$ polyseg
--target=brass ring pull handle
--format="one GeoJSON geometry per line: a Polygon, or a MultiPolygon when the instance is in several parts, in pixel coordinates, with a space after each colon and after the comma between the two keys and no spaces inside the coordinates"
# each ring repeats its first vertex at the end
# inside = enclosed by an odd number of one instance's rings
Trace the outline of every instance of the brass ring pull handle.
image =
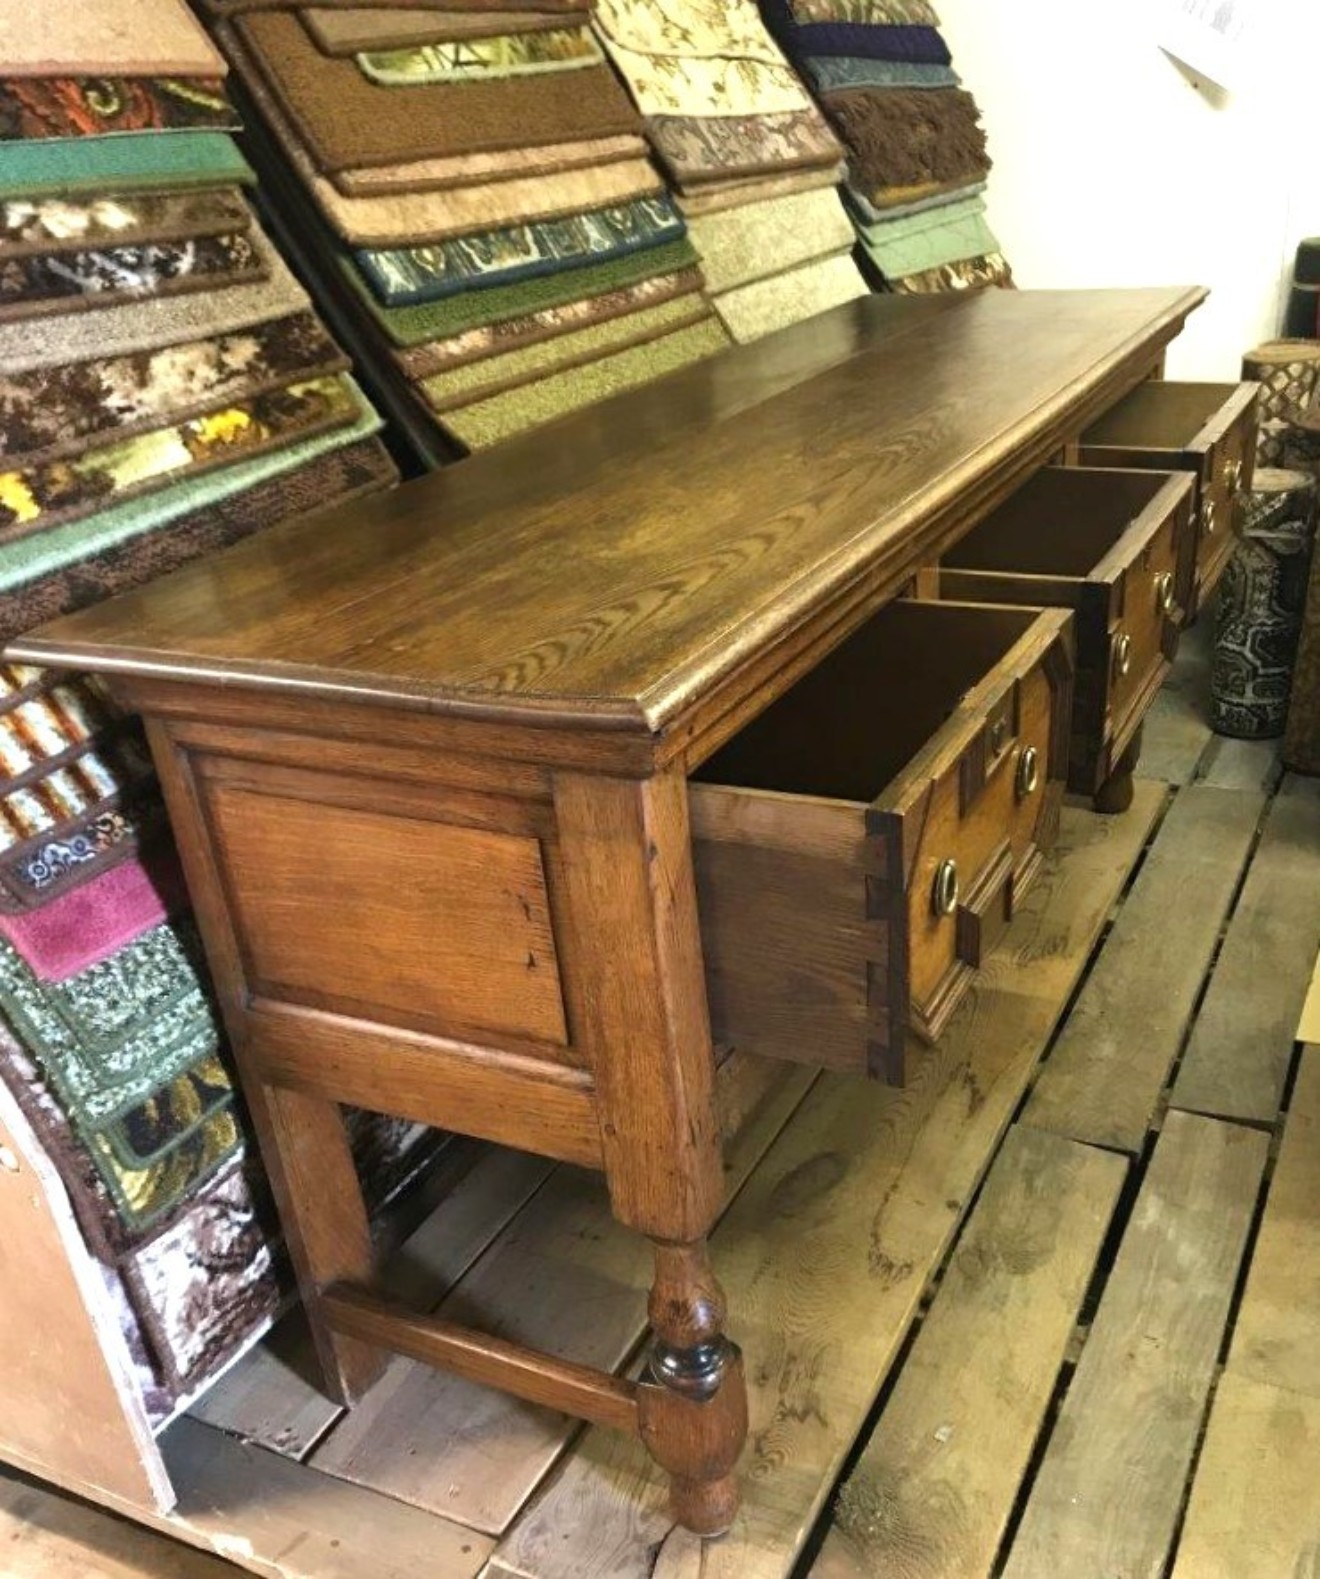
{"type": "Polygon", "coordinates": [[[1127,633],[1123,633],[1118,638],[1114,647],[1114,667],[1117,677],[1125,677],[1131,670],[1131,636],[1127,633]]]}
{"type": "Polygon", "coordinates": [[[1241,485],[1243,473],[1243,461],[1239,458],[1234,458],[1227,463],[1224,469],[1224,479],[1226,487],[1230,496],[1236,493],[1241,485]]]}
{"type": "Polygon", "coordinates": [[[1165,571],[1156,576],[1154,582],[1157,611],[1166,615],[1170,613],[1174,606],[1174,579],[1172,573],[1165,571]]]}
{"type": "Polygon", "coordinates": [[[1216,522],[1216,507],[1214,499],[1206,499],[1202,514],[1202,524],[1205,535],[1210,536],[1214,534],[1216,522]]]}
{"type": "Polygon", "coordinates": [[[939,865],[935,874],[932,895],[932,903],[935,914],[939,916],[948,916],[953,914],[957,906],[959,895],[959,880],[955,860],[945,859],[939,865]]]}
{"type": "Polygon", "coordinates": [[[1025,799],[1035,792],[1039,783],[1039,758],[1037,750],[1034,746],[1027,746],[1022,752],[1018,760],[1016,772],[1015,785],[1018,800],[1025,799]]]}

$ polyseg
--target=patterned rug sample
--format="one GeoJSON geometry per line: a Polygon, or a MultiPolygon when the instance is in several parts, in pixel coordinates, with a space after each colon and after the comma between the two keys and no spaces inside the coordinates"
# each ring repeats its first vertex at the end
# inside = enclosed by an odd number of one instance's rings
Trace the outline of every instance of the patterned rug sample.
{"type": "Polygon", "coordinates": [[[81,313],[33,320],[0,320],[0,366],[7,377],[95,357],[119,357],[183,342],[228,334],[309,308],[309,298],[264,234],[255,226],[249,235],[265,272],[265,278],[208,291],[114,305],[101,309],[91,319],[81,313]]]}
{"type": "Polygon", "coordinates": [[[299,437],[350,424],[360,408],[354,390],[346,374],[302,381],[104,446],[89,449],[67,460],[40,462],[0,472],[0,544],[22,535],[88,515],[114,500],[122,500],[186,473],[196,473],[289,443],[299,437]]]}
{"type": "Polygon", "coordinates": [[[483,290],[600,264],[682,238],[687,226],[669,196],[662,194],[554,220],[508,228],[410,249],[357,252],[356,257],[372,289],[385,306],[415,306],[472,290],[483,290]]]}
{"type": "Polygon", "coordinates": [[[222,79],[154,78],[6,78],[0,74],[0,140],[92,136],[129,132],[198,129],[233,131],[240,129],[238,117],[226,98],[222,79]]]}
{"type": "Polygon", "coordinates": [[[313,313],[298,313],[212,339],[184,343],[122,357],[96,359],[17,374],[0,383],[0,458],[47,458],[113,437],[118,438],[279,388],[304,378],[346,371],[348,360],[313,313]]]}
{"type": "Polygon", "coordinates": [[[709,319],[710,308],[698,294],[678,297],[548,339],[526,347],[432,375],[423,381],[421,387],[431,408],[438,411],[465,404],[595,360],[605,355],[651,339],[658,333],[691,325],[709,319]]]}
{"type": "Polygon", "coordinates": [[[443,9],[412,10],[317,6],[301,9],[299,18],[322,53],[334,56],[348,56],[370,51],[404,49],[422,45],[527,32],[563,29],[567,19],[563,12],[477,9],[468,11],[443,9]]]}
{"type": "MultiPolygon", "coordinates": [[[[73,522],[0,543],[0,621],[17,620],[16,606],[35,583],[52,574],[63,574],[72,587],[86,593],[97,583],[94,567],[106,555],[144,552],[144,540],[187,517],[215,509],[251,489],[292,472],[337,450],[370,438],[382,428],[381,418],[349,381],[356,409],[352,423],[217,469],[193,473],[149,493],[126,499],[73,522]]],[[[240,520],[245,518],[240,500],[234,507],[240,520]]]]}
{"type": "Polygon", "coordinates": [[[731,341],[718,319],[711,315],[697,324],[665,334],[644,343],[467,406],[446,410],[442,419],[444,427],[471,451],[488,447],[512,435],[655,380],[727,348],[731,341]]]}
{"type": "Polygon", "coordinates": [[[514,284],[454,295],[418,306],[389,308],[378,302],[357,269],[346,259],[342,263],[345,278],[397,346],[417,345],[534,312],[546,310],[696,265],[699,259],[687,237],[576,270],[533,277],[514,284]]]}
{"type": "Polygon", "coordinates": [[[182,240],[248,231],[253,217],[240,191],[231,187],[176,193],[111,195],[75,202],[59,199],[21,199],[0,203],[0,261],[64,250],[95,249],[182,240]]]}
{"type": "MultiPolygon", "coordinates": [[[[0,642],[47,621],[134,588],[206,554],[217,551],[273,523],[387,489],[398,482],[398,470],[377,437],[360,437],[346,444],[338,431],[171,490],[184,496],[177,514],[154,522],[92,553],[76,543],[63,561],[47,557],[46,567],[8,586],[0,597],[0,642]],[[200,505],[195,501],[207,484],[226,483],[226,493],[200,505]],[[246,483],[233,483],[228,472],[250,472],[246,483]]],[[[47,546],[38,536],[25,542],[47,546]]]]}
{"type": "Polygon", "coordinates": [[[406,86],[442,82],[467,82],[571,70],[602,63],[604,56],[589,28],[579,28],[517,34],[415,46],[411,48],[367,51],[354,57],[367,78],[386,86],[406,86]]]}
{"type": "Polygon", "coordinates": [[[699,269],[687,268],[595,296],[477,328],[443,339],[394,352],[395,359],[408,378],[421,379],[461,366],[510,353],[674,298],[701,292],[703,282],[699,269]]]}
{"type": "Polygon", "coordinates": [[[168,242],[0,259],[0,318],[11,319],[102,308],[128,301],[255,282],[266,277],[265,262],[247,235],[242,233],[168,242]]]}

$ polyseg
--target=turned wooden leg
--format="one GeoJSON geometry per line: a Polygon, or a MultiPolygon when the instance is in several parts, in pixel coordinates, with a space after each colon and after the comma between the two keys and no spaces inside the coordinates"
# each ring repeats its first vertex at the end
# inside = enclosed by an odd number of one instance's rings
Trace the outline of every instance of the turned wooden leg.
{"type": "Polygon", "coordinates": [[[1132,803],[1134,792],[1134,773],[1140,757],[1143,727],[1139,725],[1127,747],[1115,765],[1110,775],[1096,792],[1093,798],[1094,811],[1105,814],[1118,814],[1126,811],[1132,803]]]}
{"type": "Polygon", "coordinates": [[[739,1495],[735,1467],[747,1435],[747,1396],[740,1349],[724,1334],[725,1297],[710,1267],[704,1240],[685,1245],[655,1244],[655,1279],[650,1297],[649,1314],[654,1336],[648,1367],[638,1391],[640,1435],[649,1452],[671,1476],[671,1509],[678,1523],[708,1538],[728,1531],[738,1510],[739,1495]]]}

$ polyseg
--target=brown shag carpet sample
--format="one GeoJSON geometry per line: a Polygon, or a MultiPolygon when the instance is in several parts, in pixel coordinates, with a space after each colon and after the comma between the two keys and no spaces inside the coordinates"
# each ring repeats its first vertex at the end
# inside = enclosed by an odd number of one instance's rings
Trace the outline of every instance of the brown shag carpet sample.
{"type": "Polygon", "coordinates": [[[493,81],[392,88],[371,83],[352,60],[323,56],[293,14],[270,12],[244,17],[234,24],[323,171],[393,164],[411,160],[602,137],[639,130],[639,121],[625,91],[608,66],[493,81]]]}
{"type": "Polygon", "coordinates": [[[902,89],[884,90],[848,89],[826,93],[824,103],[850,150],[849,162],[854,182],[868,194],[891,188],[920,187],[929,183],[971,183],[983,178],[991,167],[976,102],[970,93],[956,89],[902,89]]]}

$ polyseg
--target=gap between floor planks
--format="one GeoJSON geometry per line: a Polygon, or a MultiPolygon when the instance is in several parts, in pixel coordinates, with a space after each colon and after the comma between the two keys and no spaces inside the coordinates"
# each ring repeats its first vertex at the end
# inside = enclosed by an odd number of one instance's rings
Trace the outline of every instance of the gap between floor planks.
{"type": "Polygon", "coordinates": [[[1269,1126],[1278,1112],[1312,965],[1320,948],[1320,782],[1289,775],[1271,803],[1203,1003],[1171,1091],[1170,1102],[1178,1108],[1269,1126]]]}
{"type": "Polygon", "coordinates": [[[1178,789],[1156,840],[1113,925],[1103,951],[1040,1074],[1024,1114],[1024,1123],[1082,1141],[1138,1154],[1142,1148],[1168,1078],[1180,1052],[1250,856],[1266,801],[1263,793],[1192,785],[1178,789]]]}
{"type": "MultiPolygon", "coordinates": [[[[845,1483],[810,1579],[855,1579],[875,1573],[967,1579],[994,1571],[1003,1516],[1017,1495],[1026,1505],[1006,1569],[1007,1576],[1161,1573],[1173,1543],[1266,1161],[1268,1137],[1255,1130],[1172,1112],[1124,1232],[1117,1265],[1096,1274],[1104,1292],[1095,1320],[1076,1335],[1061,1379],[1067,1396],[1028,1489],[1015,1482],[1043,1417],[1039,1379],[1021,1375],[1022,1350],[990,1319],[976,1321],[977,1280],[968,1299],[958,1263],[965,1253],[1013,1287],[983,1242],[994,1235],[979,1219],[990,1198],[977,1206],[874,1432],[845,1483]],[[956,1335],[941,1364],[922,1364],[948,1335],[956,1335]]],[[[1320,1392],[1310,1315],[1320,1297],[1320,1231],[1314,1209],[1320,1187],[1320,1053],[1307,1048],[1290,1105],[1284,1139],[1233,1340],[1232,1386],[1217,1408],[1194,1491],[1176,1579],[1255,1579],[1319,1571],[1311,1489],[1320,1477],[1320,1410],[1281,1389],[1320,1392]],[[1235,1479],[1259,1488],[1268,1526],[1258,1531],[1235,1479]],[[1280,1497],[1261,1467],[1273,1456],[1304,1460],[1279,1464],[1280,1497]],[[1236,1465],[1234,1428],[1240,1423],[1249,1461],[1236,1465]]],[[[1281,893],[1282,926],[1261,919],[1286,864],[1316,885],[1315,785],[1285,786],[1252,863],[1201,1013],[1219,1017],[1218,974],[1237,987],[1249,936],[1258,982],[1269,988],[1262,1035],[1238,1037],[1249,1085],[1267,1076],[1275,1119],[1298,1005],[1306,992],[1315,943],[1295,935],[1311,915],[1298,894],[1281,893]]],[[[1044,1337],[1046,1395],[1055,1378],[1044,1337]]]]}
{"type": "Polygon", "coordinates": [[[1320,1572],[1320,1531],[1315,1490],[1320,1481],[1320,1362],[1315,1341],[1314,1316],[1320,1292],[1320,1046],[1302,1046],[1277,1157],[1224,1371],[1218,1382],[1205,1439],[1195,1471],[1172,1579],[1302,1579],[1320,1572]]]}

